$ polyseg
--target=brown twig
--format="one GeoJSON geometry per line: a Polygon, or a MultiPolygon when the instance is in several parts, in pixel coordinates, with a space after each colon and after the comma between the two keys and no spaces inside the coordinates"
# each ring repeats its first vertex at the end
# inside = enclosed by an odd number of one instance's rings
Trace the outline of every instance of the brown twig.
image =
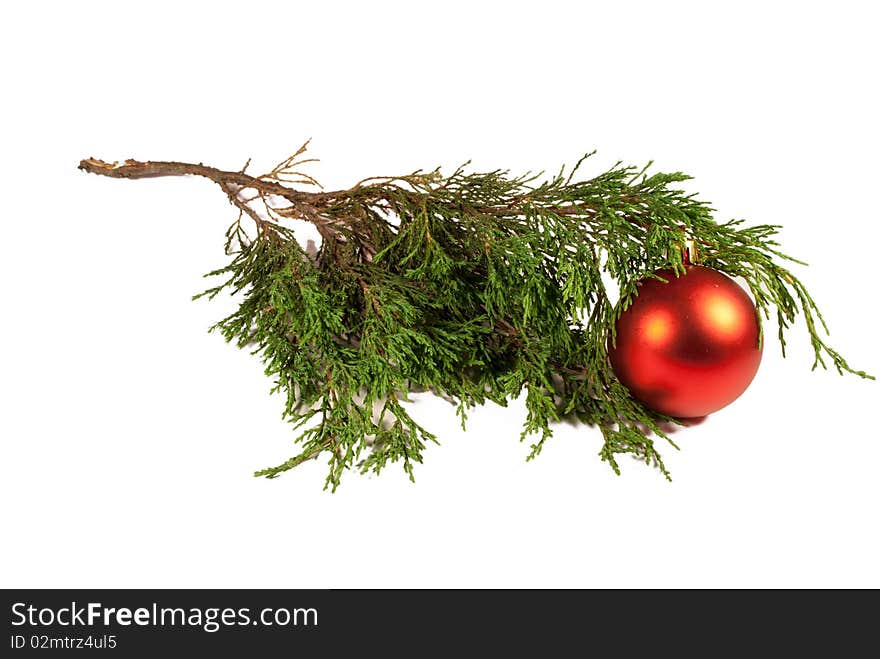
{"type": "Polygon", "coordinates": [[[276,182],[263,179],[246,174],[242,171],[235,172],[222,170],[206,165],[171,161],[140,161],[129,159],[120,164],[116,162],[110,163],[94,158],[89,158],[81,161],[78,168],[84,171],[113,178],[137,179],[170,176],[178,176],[193,175],[207,178],[222,186],[234,185],[243,188],[252,188],[268,194],[280,196],[294,203],[310,199],[314,194],[295,190],[276,182]]]}
{"type": "Polygon", "coordinates": [[[266,176],[251,176],[241,171],[227,171],[201,164],[167,161],[141,161],[129,159],[122,163],[114,162],[110,163],[96,158],[87,158],[79,162],[79,169],[91,173],[112,178],[137,179],[171,176],[199,176],[215,182],[239,210],[253,219],[261,233],[265,233],[274,214],[308,221],[316,225],[324,240],[340,238],[339,232],[333,229],[332,224],[348,224],[356,218],[337,218],[327,217],[324,212],[335,200],[326,193],[317,193],[297,190],[283,185],[277,177],[278,168],[266,176]],[[249,203],[259,198],[265,206],[269,220],[263,218],[249,203]],[[281,197],[291,205],[282,208],[273,208],[268,201],[270,196],[281,197]],[[253,190],[256,194],[248,198],[241,198],[241,192],[247,189],[253,190]]]}

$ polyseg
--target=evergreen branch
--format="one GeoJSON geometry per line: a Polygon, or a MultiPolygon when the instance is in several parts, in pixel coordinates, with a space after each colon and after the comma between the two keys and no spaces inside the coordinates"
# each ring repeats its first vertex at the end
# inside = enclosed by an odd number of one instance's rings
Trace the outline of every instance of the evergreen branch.
{"type": "Polygon", "coordinates": [[[255,473],[271,478],[321,454],[329,457],[328,486],[335,489],[347,468],[379,473],[388,463],[400,461],[410,478],[428,443],[437,439],[410,416],[402,403],[409,391],[429,390],[455,403],[464,426],[468,408],[490,401],[503,405],[524,392],[527,414],[521,439],[537,435],[528,457],[538,456],[557,420],[566,415],[600,428],[604,441],[599,454],[619,474],[618,455],[630,454],[670,476],[656,447],[655,437],[675,445],[662,429],[673,420],[643,407],[617,380],[608,362],[607,345],[614,339],[614,321],[633,298],[638,282],[659,268],[683,269],[682,244],[695,242],[703,264],[746,280],[762,320],[774,311],[783,355],[788,329],[802,314],[817,365],[874,379],[853,367],[822,338],[828,329],[808,290],[781,262],[798,262],[778,250],[776,226],[744,227],[741,221],[715,223],[710,206],[674,187],[688,176],[619,165],[589,180],[574,180],[589,153],[570,171],[542,181],[541,174],[514,177],[503,171],[468,173],[465,164],[446,177],[438,169],[399,176],[369,177],[346,190],[302,191],[289,185],[321,186],[301,169],[306,145],[261,176],[183,162],[127,160],[121,164],[86,158],[79,167],[88,172],[119,179],[195,175],[215,182],[239,212],[225,236],[231,263],[211,273],[225,279],[202,294],[212,298],[223,290],[242,296],[238,310],[212,327],[232,343],[259,352],[276,391],[285,395],[284,416],[296,427],[309,426],[295,438],[302,450],[287,462],[255,473]],[[316,254],[307,254],[286,222],[292,218],[313,223],[323,239],[316,254]],[[611,277],[619,288],[619,303],[613,304],[602,277],[611,277]],[[249,217],[257,233],[252,238],[240,224],[249,217]]]}

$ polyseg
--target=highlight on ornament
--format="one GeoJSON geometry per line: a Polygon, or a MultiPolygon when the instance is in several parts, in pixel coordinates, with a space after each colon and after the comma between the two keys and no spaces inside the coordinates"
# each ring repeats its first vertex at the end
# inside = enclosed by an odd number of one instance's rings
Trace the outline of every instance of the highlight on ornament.
{"type": "Polygon", "coordinates": [[[347,189],[325,190],[304,170],[306,145],[263,175],[184,162],[82,159],[79,169],[102,176],[127,179],[191,175],[214,181],[235,211],[223,238],[228,262],[207,275],[217,282],[195,298],[212,298],[224,291],[237,297],[239,308],[210,328],[239,347],[258,352],[283,404],[283,415],[297,430],[295,456],[255,474],[272,478],[308,460],[323,457],[330,467],[325,486],[335,489],[346,469],[379,473],[389,462],[400,462],[410,479],[435,436],[412,417],[405,404],[411,391],[430,391],[454,403],[464,428],[469,408],[489,402],[502,406],[523,395],[527,412],[520,439],[530,441],[529,460],[540,453],[560,418],[573,418],[596,430],[583,436],[599,446],[599,456],[620,474],[619,456],[629,454],[670,476],[656,445],[662,441],[676,448],[664,427],[719,410],[742,394],[755,376],[765,348],[767,322],[772,321],[783,356],[791,324],[801,315],[817,365],[868,378],[826,343],[827,327],[811,295],[786,264],[801,263],[779,251],[776,225],[747,226],[741,221],[715,222],[710,205],[675,187],[690,176],[619,165],[586,179],[578,176],[590,153],[554,176],[469,171],[469,161],[446,176],[439,169],[363,179],[347,189]],[[321,243],[313,250],[296,240],[297,220],[313,224],[321,243]],[[605,281],[613,281],[619,294],[610,293],[605,281]]]}

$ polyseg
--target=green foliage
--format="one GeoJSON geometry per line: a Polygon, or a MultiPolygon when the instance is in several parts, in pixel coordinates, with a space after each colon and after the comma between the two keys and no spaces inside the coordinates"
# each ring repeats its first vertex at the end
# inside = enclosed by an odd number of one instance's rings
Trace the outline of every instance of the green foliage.
{"type": "MultiPolygon", "coordinates": [[[[633,454],[668,475],[654,442],[671,441],[661,428],[672,420],[642,407],[615,378],[606,355],[617,314],[631,302],[637,282],[663,266],[682,270],[682,244],[695,240],[703,264],[746,280],[763,319],[775,313],[780,343],[797,314],[803,314],[815,354],[815,364],[859,374],[818,335],[822,317],[805,288],[779,261],[791,260],[776,249],[777,226],[744,227],[740,222],[715,223],[708,205],[674,187],[689,177],[679,173],[653,174],[620,165],[590,180],[574,180],[581,160],[572,171],[541,182],[537,176],[510,177],[507,172],[467,173],[464,166],[445,178],[438,171],[363,181],[350,190],[303,194],[281,209],[264,199],[269,219],[258,220],[259,235],[249,239],[237,219],[227,234],[233,258],[227,267],[209,274],[225,278],[203,294],[212,297],[225,289],[242,297],[238,310],[214,326],[229,341],[260,353],[275,390],[285,396],[284,415],[300,431],[298,454],[282,464],[256,472],[271,478],[321,454],[329,459],[327,485],[335,489],[347,468],[378,472],[390,462],[401,462],[409,476],[435,436],[415,422],[401,403],[412,390],[430,390],[457,403],[463,426],[470,407],[491,401],[501,405],[524,393],[528,413],[521,438],[533,438],[529,459],[539,454],[561,416],[574,417],[601,430],[603,441],[599,455],[619,473],[618,454],[633,454]],[[292,217],[313,221],[324,239],[316,255],[306,253],[284,221],[292,217]],[[619,286],[620,305],[615,303],[605,281],[619,286]]],[[[253,181],[281,181],[284,166],[253,181]]]]}

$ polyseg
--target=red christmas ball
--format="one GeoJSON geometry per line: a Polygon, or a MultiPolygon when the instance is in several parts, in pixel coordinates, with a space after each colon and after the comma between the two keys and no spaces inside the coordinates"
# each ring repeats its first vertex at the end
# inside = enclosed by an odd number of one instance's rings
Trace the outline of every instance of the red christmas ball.
{"type": "Polygon", "coordinates": [[[753,380],[761,360],[762,350],[759,344],[759,328],[756,308],[745,290],[729,277],[709,267],[687,265],[685,274],[677,276],[673,270],[659,270],[654,274],[666,280],[646,279],[638,283],[638,294],[616,322],[616,342],[609,346],[610,362],[618,378],[638,400],[655,411],[679,418],[701,417],[721,409],[739,397],[753,380]]]}

